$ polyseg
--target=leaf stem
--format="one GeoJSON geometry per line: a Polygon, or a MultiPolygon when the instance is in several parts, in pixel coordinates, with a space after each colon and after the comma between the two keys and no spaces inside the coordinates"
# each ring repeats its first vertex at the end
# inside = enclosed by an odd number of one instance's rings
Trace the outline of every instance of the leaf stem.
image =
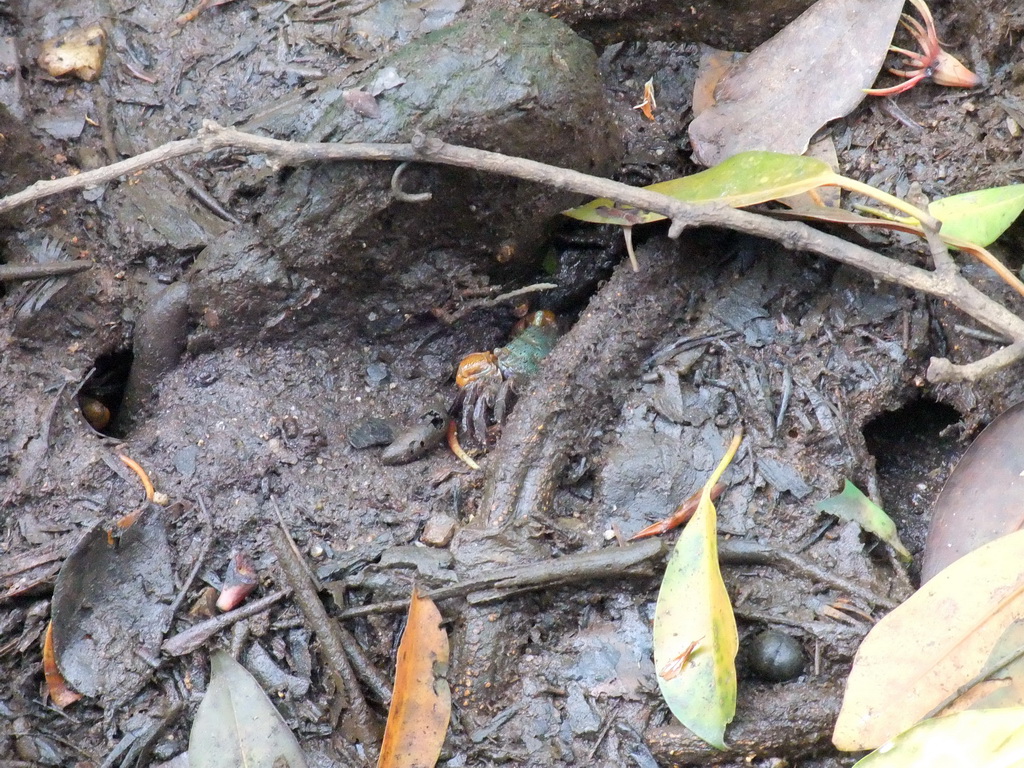
{"type": "Polygon", "coordinates": [[[835,174],[832,184],[852,192],[858,193],[879,201],[914,218],[923,225],[933,227],[938,231],[942,224],[927,212],[906,201],[857,180],[835,174]]]}

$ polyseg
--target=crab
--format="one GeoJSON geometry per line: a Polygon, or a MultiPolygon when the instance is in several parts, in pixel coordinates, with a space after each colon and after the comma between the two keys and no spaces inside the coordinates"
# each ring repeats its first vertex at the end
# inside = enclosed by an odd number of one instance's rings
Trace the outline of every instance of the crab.
{"type": "Polygon", "coordinates": [[[908,90],[928,78],[939,85],[969,88],[978,86],[981,82],[980,78],[968,69],[956,58],[942,49],[931,13],[924,0],[909,0],[923,18],[923,23],[907,14],[902,15],[901,23],[922,47],[921,53],[890,45],[890,51],[905,57],[910,69],[887,69],[890,73],[908,79],[899,85],[880,89],[866,89],[865,93],[876,96],[894,95],[908,90]]]}
{"type": "Polygon", "coordinates": [[[459,364],[455,379],[459,390],[451,410],[453,419],[458,418],[457,431],[475,444],[484,447],[488,444],[490,427],[502,425],[511,406],[514,395],[537,372],[541,360],[551,351],[559,335],[554,314],[548,311],[537,311],[526,317],[523,329],[505,346],[490,352],[479,352],[468,355],[459,364]]]}

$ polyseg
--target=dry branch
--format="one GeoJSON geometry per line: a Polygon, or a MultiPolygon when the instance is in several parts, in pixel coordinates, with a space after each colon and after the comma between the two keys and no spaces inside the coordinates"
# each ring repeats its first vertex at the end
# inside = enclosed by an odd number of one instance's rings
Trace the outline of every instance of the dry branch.
{"type": "Polygon", "coordinates": [[[0,213],[32,201],[71,190],[94,187],[178,157],[228,148],[265,155],[272,164],[281,167],[315,162],[360,161],[425,162],[468,168],[527,180],[594,197],[608,197],[620,203],[663,214],[672,221],[669,237],[678,237],[687,227],[716,226],[772,239],[788,249],[810,251],[862,270],[878,279],[902,285],[945,300],[984,325],[1010,339],[1012,343],[987,357],[963,366],[942,358],[933,358],[927,372],[930,381],[976,381],[1024,358],[1024,320],[970,284],[952,265],[948,255],[939,255],[935,272],[908,265],[797,222],[777,220],[723,205],[691,204],[644,189],[539,162],[456,145],[418,135],[408,144],[312,143],[278,140],[223,127],[206,120],[198,138],[175,141],[121,162],[63,179],[39,181],[19,193],[0,199],[0,213]]]}

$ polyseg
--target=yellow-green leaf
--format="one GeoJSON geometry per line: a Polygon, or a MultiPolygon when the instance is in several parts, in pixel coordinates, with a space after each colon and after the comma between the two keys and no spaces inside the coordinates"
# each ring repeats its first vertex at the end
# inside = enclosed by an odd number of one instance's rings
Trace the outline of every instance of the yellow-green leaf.
{"type": "MultiPolygon", "coordinates": [[[[802,193],[822,185],[834,183],[836,177],[826,162],[810,157],[762,151],[749,151],[734,156],[714,167],[692,175],[657,183],[644,188],[687,202],[696,203],[720,202],[733,207],[744,207],[783,197],[802,193]]],[[[564,215],[588,222],[629,226],[663,220],[666,216],[625,205],[619,205],[607,198],[601,198],[579,207],[564,211],[564,215]]]]}
{"type": "Polygon", "coordinates": [[[1024,707],[997,709],[973,710],[923,721],[856,763],[855,768],[996,768],[1024,765],[1024,707]]]}
{"type": "Polygon", "coordinates": [[[841,750],[874,749],[938,709],[957,711],[972,704],[961,696],[978,681],[1007,628],[1024,615],[1024,530],[996,539],[953,562],[875,625],[859,647],[846,687],[843,703],[833,734],[833,743],[841,750]]]}
{"type": "Polygon", "coordinates": [[[741,438],[737,436],[719,465],[704,486],[697,511],[681,535],[667,566],[658,597],[654,622],[654,658],[658,682],[663,697],[676,718],[699,737],[718,749],[725,749],[724,730],[735,714],[736,696],[735,656],[739,645],[735,619],[719,567],[716,528],[716,511],[711,499],[711,490],[734,456],[741,438]]]}
{"type": "Polygon", "coordinates": [[[891,546],[907,561],[913,558],[899,538],[895,523],[884,511],[847,479],[843,491],[838,495],[819,502],[816,506],[818,510],[835,516],[843,520],[856,522],[860,527],[876,536],[891,546]]]}
{"type": "Polygon", "coordinates": [[[1024,209],[1024,183],[973,191],[937,200],[929,206],[929,213],[944,224],[941,229],[942,236],[962,239],[984,247],[995,241],[1018,217],[1024,209]]]}

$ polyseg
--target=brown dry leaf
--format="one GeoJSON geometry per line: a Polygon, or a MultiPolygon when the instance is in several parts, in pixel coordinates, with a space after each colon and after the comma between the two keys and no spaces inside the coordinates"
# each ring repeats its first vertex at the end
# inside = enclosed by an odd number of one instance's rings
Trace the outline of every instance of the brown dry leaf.
{"type": "Polygon", "coordinates": [[[171,552],[160,510],[151,506],[133,525],[117,535],[98,526],[85,535],[63,564],[56,582],[51,606],[54,654],[59,669],[70,685],[87,696],[107,697],[112,702],[124,701],[136,694],[153,676],[155,668],[147,659],[157,655],[171,621],[171,605],[175,592],[171,552]]]}
{"type": "Polygon", "coordinates": [[[1024,404],[1017,404],[1000,415],[982,431],[967,450],[946,482],[933,507],[933,514],[924,551],[922,567],[922,582],[926,582],[955,560],[979,546],[998,537],[1020,529],[1024,523],[1024,484],[1021,480],[1022,463],[1020,459],[1024,434],[1024,404]]]}
{"type": "MultiPolygon", "coordinates": [[[[721,80],[733,66],[744,59],[748,54],[721,50],[702,44],[700,62],[694,85],[692,100],[692,110],[695,118],[716,104],[715,90],[721,80]]],[[[819,187],[818,189],[788,197],[779,198],[779,202],[790,207],[820,206],[829,207],[838,207],[841,202],[841,189],[837,187],[819,187]]],[[[814,139],[804,155],[825,161],[833,171],[839,173],[839,161],[835,144],[830,135],[825,135],[814,139]]]]}
{"type": "Polygon", "coordinates": [[[766,150],[790,154],[803,154],[811,137],[828,122],[846,115],[864,99],[863,90],[872,86],[885,58],[903,7],[903,0],[819,0],[811,8],[733,67],[714,92],[716,103],[692,121],[689,130],[695,160],[708,167],[746,150],[766,150]]]}
{"type": "Polygon", "coordinates": [[[646,81],[643,88],[643,99],[640,104],[635,105],[632,109],[638,110],[650,121],[655,121],[654,111],[657,107],[654,87],[653,78],[646,81]]]}
{"type": "Polygon", "coordinates": [[[715,90],[721,80],[733,65],[745,58],[746,53],[721,50],[702,44],[700,48],[701,52],[698,70],[695,80],[691,108],[695,118],[715,104],[715,90]]]}
{"type": "Polygon", "coordinates": [[[436,606],[429,598],[421,597],[414,585],[406,628],[399,646],[394,690],[377,768],[428,768],[436,763],[444,741],[451,713],[451,698],[449,685],[445,677],[449,659],[448,635],[441,626],[442,618],[436,606]]]}
{"type": "Polygon", "coordinates": [[[957,700],[964,687],[971,685],[988,666],[991,655],[1010,625],[1024,617],[1024,572],[1019,565],[1024,559],[1024,531],[1019,531],[987,544],[950,565],[873,628],[858,651],[848,682],[842,707],[833,736],[834,745],[843,750],[874,749],[937,710],[949,713],[965,708],[965,703],[957,700]]]}
{"type": "Polygon", "coordinates": [[[45,681],[50,699],[58,708],[63,709],[81,698],[82,694],[76,692],[69,687],[58,669],[54,656],[52,622],[48,622],[45,633],[42,654],[42,663],[45,681]]]}

